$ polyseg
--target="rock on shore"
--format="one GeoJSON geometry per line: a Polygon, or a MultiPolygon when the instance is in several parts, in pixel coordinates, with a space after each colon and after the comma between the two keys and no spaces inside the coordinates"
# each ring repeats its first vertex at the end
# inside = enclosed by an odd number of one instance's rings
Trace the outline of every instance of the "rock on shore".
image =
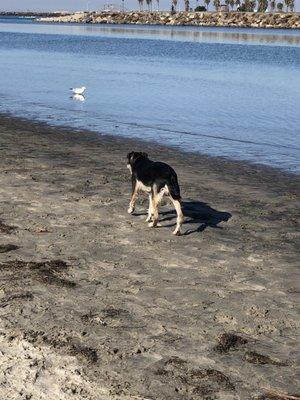
{"type": "Polygon", "coordinates": [[[60,22],[112,24],[141,24],[164,25],[187,25],[198,26],[243,27],[266,28],[287,28],[300,29],[300,13],[261,13],[249,12],[245,13],[239,12],[181,12],[174,14],[167,12],[109,12],[90,13],[84,12],[82,13],[75,13],[71,15],[47,18],[41,18],[37,21],[44,22],[60,22]]]}

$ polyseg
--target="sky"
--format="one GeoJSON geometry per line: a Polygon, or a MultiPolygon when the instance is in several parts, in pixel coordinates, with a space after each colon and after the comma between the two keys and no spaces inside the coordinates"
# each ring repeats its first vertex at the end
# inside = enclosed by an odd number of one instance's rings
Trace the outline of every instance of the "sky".
{"type": "MultiPolygon", "coordinates": [[[[25,10],[40,11],[60,11],[64,10],[71,11],[86,10],[88,5],[90,10],[99,10],[103,9],[104,4],[113,4],[120,5],[122,0],[0,0],[0,10],[5,11],[21,11],[25,10]]],[[[138,0],[124,0],[125,8],[129,10],[138,9],[138,0]]],[[[169,10],[170,6],[171,0],[160,0],[160,8],[169,10]]],[[[295,0],[295,5],[296,11],[300,11],[300,0],[295,0]]],[[[181,8],[183,8],[184,0],[179,0],[177,4],[181,4],[181,8]]],[[[196,5],[196,0],[190,0],[191,6],[196,5]]],[[[203,0],[199,0],[199,4],[203,4],[203,0]]],[[[153,1],[154,5],[155,1],[153,1]]]]}

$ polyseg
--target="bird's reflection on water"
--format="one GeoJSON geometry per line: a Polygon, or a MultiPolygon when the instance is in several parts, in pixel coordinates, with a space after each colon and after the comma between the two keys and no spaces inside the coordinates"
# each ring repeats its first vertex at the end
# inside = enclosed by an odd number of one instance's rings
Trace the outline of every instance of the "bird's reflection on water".
{"type": "Polygon", "coordinates": [[[71,96],[71,100],[72,99],[76,101],[84,102],[85,100],[85,96],[79,94],[75,94],[71,96]]]}

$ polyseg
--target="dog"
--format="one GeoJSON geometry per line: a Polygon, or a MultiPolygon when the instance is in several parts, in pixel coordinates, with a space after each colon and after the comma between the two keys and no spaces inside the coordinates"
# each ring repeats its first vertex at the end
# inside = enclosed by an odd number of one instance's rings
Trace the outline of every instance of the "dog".
{"type": "Polygon", "coordinates": [[[132,187],[132,194],[128,209],[128,213],[131,214],[134,212],[136,199],[139,191],[145,192],[149,194],[149,201],[148,216],[146,220],[149,224],[150,227],[156,227],[158,223],[158,207],[164,195],[168,196],[173,204],[177,214],[177,222],[173,234],[178,236],[181,235],[181,226],[184,219],[180,202],[181,198],[177,175],[173,168],[167,164],[162,162],[155,162],[149,159],[147,153],[141,152],[130,152],[127,156],[127,166],[131,173],[132,187]]]}

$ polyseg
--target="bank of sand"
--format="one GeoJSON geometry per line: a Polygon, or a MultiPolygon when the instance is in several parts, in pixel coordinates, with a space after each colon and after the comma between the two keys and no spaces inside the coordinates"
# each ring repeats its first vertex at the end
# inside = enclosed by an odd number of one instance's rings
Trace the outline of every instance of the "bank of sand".
{"type": "Polygon", "coordinates": [[[188,154],[135,141],[49,127],[2,116],[0,120],[0,191],[1,195],[0,226],[0,309],[1,321],[0,344],[0,399],[7,399],[228,399],[271,399],[268,389],[296,395],[296,329],[297,325],[296,300],[296,247],[297,177],[257,166],[188,154]],[[130,193],[130,181],[125,163],[126,153],[133,149],[147,151],[152,158],[169,162],[178,171],[186,220],[183,237],[171,236],[176,217],[168,206],[161,207],[162,228],[150,229],[145,222],[147,199],[142,196],[134,217],[126,213],[130,193]]]}

